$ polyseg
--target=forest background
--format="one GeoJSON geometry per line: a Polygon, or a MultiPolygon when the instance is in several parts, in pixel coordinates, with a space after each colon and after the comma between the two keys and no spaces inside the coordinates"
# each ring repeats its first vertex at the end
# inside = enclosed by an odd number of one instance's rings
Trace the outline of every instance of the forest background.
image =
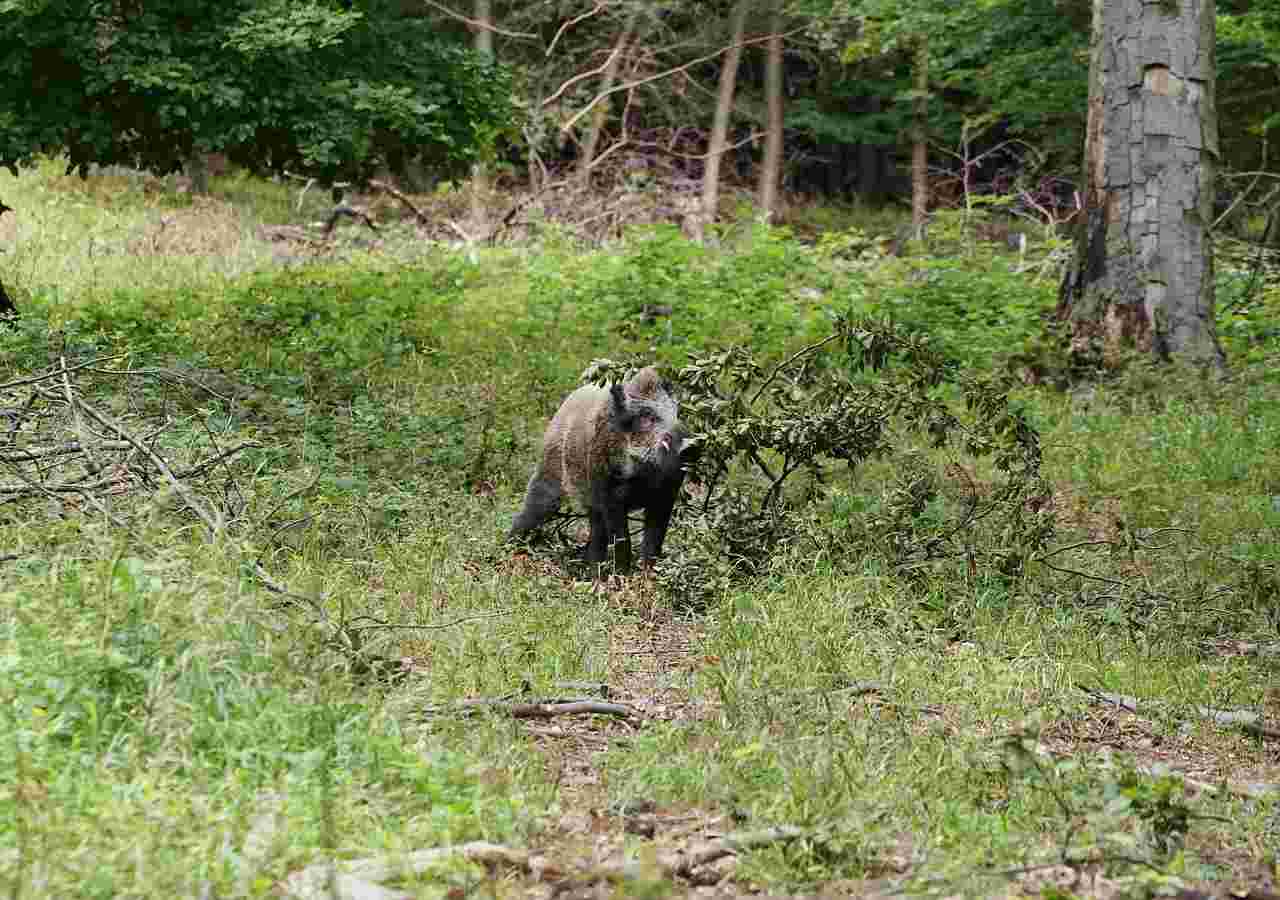
{"type": "Polygon", "coordinates": [[[1268,896],[1278,877],[1276,635],[1280,622],[1280,285],[1275,264],[1276,171],[1267,136],[1280,106],[1280,3],[1219,3],[1216,16],[1215,326],[1229,364],[1223,378],[1135,352],[1086,369],[1070,356],[1056,306],[1081,206],[1092,9],[1084,2],[521,3],[0,0],[0,285],[17,315],[0,330],[0,868],[10,896],[884,895],[905,891],[1020,896],[1268,896]],[[705,447],[658,567],[632,576],[588,570],[575,557],[582,522],[567,517],[532,547],[503,543],[548,416],[597,359],[602,377],[655,361],[678,383],[684,418],[705,447]]]}

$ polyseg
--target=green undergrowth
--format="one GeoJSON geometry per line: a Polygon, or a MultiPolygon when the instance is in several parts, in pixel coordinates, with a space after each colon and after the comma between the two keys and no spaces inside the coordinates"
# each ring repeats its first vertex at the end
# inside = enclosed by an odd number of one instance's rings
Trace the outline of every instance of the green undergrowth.
{"type": "MultiPolygon", "coordinates": [[[[628,684],[633,660],[655,654],[657,673],[633,689],[680,699],[689,716],[647,723],[593,761],[601,780],[591,807],[606,815],[645,802],[725,816],[724,831],[797,824],[807,837],[745,854],[738,877],[783,892],[842,879],[909,878],[906,888],[991,895],[1009,868],[1087,857],[1136,889],[1233,875],[1243,863],[1221,847],[1262,847],[1276,802],[1186,790],[1151,769],[1153,745],[1205,776],[1277,781],[1264,743],[1195,717],[1195,706],[1258,709],[1273,673],[1266,657],[1227,653],[1224,646],[1273,639],[1280,616],[1280,476],[1274,451],[1280,420],[1274,348],[1256,328],[1230,382],[1214,385],[1157,369],[1066,393],[1017,386],[1010,403],[1039,433],[1057,530],[1043,553],[1005,572],[974,555],[903,562],[868,522],[923,531],[996,483],[990,463],[922,445],[909,472],[892,457],[803,473],[794,491],[811,499],[748,577],[715,581],[694,606],[662,592],[662,575],[597,584],[567,577],[553,554],[518,554],[503,543],[547,418],[594,357],[655,359],[674,373],[696,356],[743,341],[771,365],[813,343],[846,313],[891,314],[971,372],[999,382],[1012,347],[1031,335],[1053,290],[1004,254],[978,248],[970,258],[880,257],[855,230],[808,248],[783,231],[741,230],[717,248],[695,248],[663,228],[587,254],[563,243],[483,250],[477,263],[446,248],[424,248],[410,263],[362,253],[342,262],[153,278],[152,260],[118,260],[94,282],[80,256],[57,292],[28,276],[20,327],[0,333],[0,384],[58,364],[114,356],[79,383],[86,401],[131,423],[167,423],[153,445],[193,466],[214,446],[255,445],[191,483],[200,501],[226,518],[214,535],[162,481],[105,497],[106,508],[50,496],[0,503],[0,874],[15,896],[272,896],[279,879],[318,860],[401,852],[478,838],[537,848],[574,805],[560,751],[502,716],[454,717],[437,708],[463,697],[562,697],[565,681],[628,684]],[[1124,732],[1102,722],[1082,687],[1132,694],[1159,704],[1124,732]],[[257,564],[294,597],[270,593],[253,571],[257,564]],[[938,500],[905,503],[926,477],[938,500]]],[[[480,890],[484,872],[460,867],[397,883],[429,897],[480,890]]],[[[701,544],[690,506],[678,512],[668,543],[669,566],[693,560],[701,544]]],[[[21,410],[30,387],[9,386],[0,407],[21,410]]],[[[85,246],[71,218],[60,222],[65,248],[85,246]]]]}
{"type": "Polygon", "coordinates": [[[211,558],[217,551],[188,549],[187,559],[174,559],[172,542],[146,534],[126,543],[101,534],[70,551],[24,554],[9,566],[4,593],[4,740],[0,755],[9,778],[0,823],[6,872],[18,896],[181,896],[204,884],[221,894],[267,895],[272,884],[325,849],[343,855],[399,851],[475,838],[517,840],[542,801],[541,777],[529,778],[530,753],[477,727],[472,735],[484,756],[462,753],[424,735],[410,720],[390,715],[383,696],[319,665],[305,634],[273,632],[264,618],[265,599],[211,558]],[[246,835],[264,818],[278,817],[282,827],[264,832],[267,845],[251,852],[246,835]]]}

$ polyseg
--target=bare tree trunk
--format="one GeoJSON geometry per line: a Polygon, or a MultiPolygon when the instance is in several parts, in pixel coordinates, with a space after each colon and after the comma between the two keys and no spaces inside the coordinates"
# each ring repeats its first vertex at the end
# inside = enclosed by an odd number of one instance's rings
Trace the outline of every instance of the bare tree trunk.
{"type": "Polygon", "coordinates": [[[1094,0],[1088,122],[1085,152],[1086,191],[1084,215],[1077,229],[1077,254],[1061,285],[1058,313],[1071,324],[1071,355],[1080,363],[1118,365],[1123,348],[1136,348],[1162,359],[1178,357],[1223,370],[1226,360],[1215,331],[1212,245],[1207,230],[1212,220],[1213,180],[1218,141],[1215,102],[1215,0],[1094,0]]]}
{"type": "Polygon", "coordinates": [[[776,213],[782,161],[784,116],[783,105],[783,41],[782,34],[783,20],[781,0],[773,0],[769,24],[770,32],[767,49],[765,80],[768,125],[763,163],[760,175],[759,202],[767,221],[773,221],[776,213]]]}
{"type": "MultiPolygon", "coordinates": [[[[488,231],[488,226],[485,202],[490,189],[490,183],[488,168],[483,160],[473,165],[471,183],[471,235],[478,237],[488,231]]],[[[474,50],[492,59],[493,54],[492,9],[491,0],[474,0],[474,18],[477,23],[474,39],[474,50]]]]}
{"type": "Polygon", "coordinates": [[[725,55],[720,75],[718,96],[705,166],[698,239],[704,238],[703,228],[715,220],[718,203],[720,165],[725,146],[732,111],[736,80],[741,56],[741,47],[745,30],[745,21],[750,0],[738,0],[731,14],[730,41],[731,48],[725,55]]]}
{"type": "Polygon", "coordinates": [[[929,196],[927,164],[929,57],[927,37],[919,35],[915,46],[914,63],[912,153],[912,230],[915,241],[923,239],[927,217],[929,196]]]}
{"type": "MultiPolygon", "coordinates": [[[[576,179],[580,188],[586,188],[589,183],[591,167],[602,130],[607,119],[611,100],[606,99],[596,104],[592,114],[589,128],[580,150],[576,179]]],[[[635,6],[630,13],[607,62],[600,87],[601,93],[607,93],[614,86],[622,60],[632,36],[639,13],[639,7],[635,6]]]]}

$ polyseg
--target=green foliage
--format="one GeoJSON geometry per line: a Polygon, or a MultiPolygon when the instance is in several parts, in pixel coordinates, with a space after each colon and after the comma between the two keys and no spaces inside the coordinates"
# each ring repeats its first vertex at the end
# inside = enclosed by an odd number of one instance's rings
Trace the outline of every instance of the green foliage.
{"type": "MultiPolygon", "coordinates": [[[[725,234],[721,250],[691,247],[668,234],[583,253],[557,244],[478,249],[475,262],[441,247],[255,272],[220,258],[126,253],[142,191],[119,197],[106,181],[33,192],[34,173],[0,183],[0,197],[30,190],[12,258],[24,318],[0,334],[0,384],[70,362],[129,352],[78,383],[100,409],[149,412],[143,432],[184,467],[198,464],[209,441],[262,445],[208,470],[192,487],[225,516],[226,531],[213,538],[164,490],[137,479],[129,496],[102,495],[124,529],[75,496],[0,501],[0,759],[0,869],[55,896],[267,896],[288,875],[323,859],[402,854],[477,837],[581,860],[560,826],[648,854],[628,809],[655,808],[750,832],[779,823],[804,829],[803,838],[741,853],[734,878],[779,894],[841,890],[829,880],[894,878],[904,892],[1009,893],[1008,872],[1076,858],[1125,888],[1253,873],[1249,859],[1217,848],[1260,845],[1276,804],[1224,790],[1185,792],[1149,765],[1172,740],[1214,782],[1271,766],[1266,744],[1228,729],[1126,715],[1123,723],[1136,774],[1113,768],[1114,719],[1084,707],[1079,684],[1171,701],[1171,709],[1262,705],[1273,661],[1245,650],[1275,640],[1280,566],[1274,454],[1280,423],[1264,293],[1248,323],[1256,357],[1242,358],[1230,383],[1207,383],[1153,368],[1066,394],[1034,386],[1006,392],[988,322],[950,322],[964,364],[936,367],[928,304],[911,305],[914,280],[943,270],[976,309],[1021,278],[1027,294],[1052,293],[1034,244],[1025,261],[941,228],[906,259],[881,255],[875,220],[809,248],[764,230],[725,234]],[[692,485],[667,543],[663,597],[646,577],[586,583],[502,544],[545,422],[590,358],[659,357],[670,372],[699,365],[725,407],[685,386],[685,416],[701,404],[731,471],[692,485]],[[565,680],[607,683],[622,698],[657,698],[665,711],[637,728],[565,719],[556,726],[609,749],[563,759],[593,767],[568,790],[557,737],[494,714],[458,719],[447,710],[460,697],[563,697],[565,680]],[[1059,540],[1008,575],[1000,567],[1048,512],[1000,507],[1001,455],[1028,472],[1038,443],[1059,540]],[[839,340],[807,353],[847,307],[879,314],[882,296],[903,298],[911,326],[867,326],[853,350],[839,340]],[[304,615],[319,608],[373,659],[405,660],[393,682],[375,678],[304,615]],[[1031,713],[1044,719],[1043,737],[1021,735],[1042,772],[1003,766],[998,739],[1031,713]],[[752,448],[777,477],[788,458],[804,460],[776,491],[747,457],[752,448]],[[872,420],[863,433],[836,413],[861,403],[872,420]],[[292,594],[270,594],[252,574],[257,561],[292,594]],[[197,371],[212,390],[176,391],[172,378],[197,371]],[[637,323],[631,311],[653,301],[674,311],[637,323]],[[884,451],[848,465],[876,429],[884,451]],[[804,459],[810,437],[830,454],[804,459]]],[[[464,867],[393,886],[412,892],[483,894],[492,876],[464,867]]],[[[57,381],[1,391],[8,421],[37,388],[50,404],[61,396],[57,381]]]]}
{"type": "MultiPolygon", "coordinates": [[[[946,24],[931,36],[938,42],[939,81],[951,89],[974,95],[961,109],[950,108],[946,136],[954,146],[964,116],[989,111],[999,118],[1002,133],[1017,136],[1032,143],[1054,172],[1076,171],[1082,149],[1087,88],[1089,9],[1085,2],[1056,0],[999,0],[958,6],[946,17],[946,24]]],[[[1023,156],[1021,149],[1010,156],[1023,156]]]]}
{"type": "Polygon", "coordinates": [[[1106,785],[1104,796],[1107,801],[1107,812],[1114,814],[1131,811],[1150,828],[1150,839],[1162,854],[1171,854],[1181,847],[1189,828],[1192,811],[1185,798],[1182,779],[1167,774],[1153,778],[1147,777],[1133,770],[1122,772],[1119,779],[1106,785]]]}
{"type": "Polygon", "coordinates": [[[177,169],[195,152],[219,150],[252,170],[287,168],[333,178],[365,176],[380,164],[397,164],[419,152],[444,175],[461,170],[512,121],[507,74],[463,48],[441,41],[423,18],[403,18],[374,2],[343,11],[323,2],[291,3],[268,0],[148,3],[136,10],[56,0],[44,3],[10,3],[0,25],[0,165],[28,164],[38,152],[66,149],[70,166],[84,173],[90,163],[125,163],[164,173],[177,169]]]}
{"type": "Polygon", "coordinates": [[[851,275],[836,300],[849,315],[888,316],[905,331],[926,334],[937,351],[953,358],[964,366],[982,369],[1001,365],[1044,337],[1044,316],[1056,303],[1056,279],[1051,276],[1051,256],[1058,242],[1030,241],[1027,259],[1005,252],[1003,243],[980,242],[974,236],[975,229],[997,224],[1007,231],[1008,223],[981,213],[940,213],[924,247],[917,254],[885,260],[880,249],[887,238],[860,228],[825,233],[818,242],[816,254],[851,275]]]}
{"type": "Polygon", "coordinates": [[[180,610],[207,602],[212,579],[200,587],[186,584],[171,561],[123,556],[61,572],[32,558],[8,572],[6,601],[22,600],[22,621],[7,620],[4,637],[0,764],[19,784],[0,804],[0,841],[9,874],[38,872],[49,893],[85,896],[87,876],[94,896],[178,896],[202,884],[228,895],[257,878],[253,895],[264,895],[273,883],[338,843],[371,852],[508,834],[521,822],[523,797],[494,790],[472,776],[469,758],[439,747],[425,749],[369,698],[320,670],[303,674],[263,627],[220,608],[217,639],[180,610]],[[287,843],[268,837],[255,862],[208,853],[210,817],[216,818],[222,839],[238,847],[263,813],[291,822],[287,843]],[[96,860],[90,874],[73,865],[40,869],[52,847],[92,849],[96,860]]]}
{"type": "Polygon", "coordinates": [[[689,242],[674,225],[633,232],[619,251],[598,256],[586,267],[551,257],[536,267],[532,276],[528,303],[530,318],[553,330],[566,309],[604,318],[625,341],[624,349],[653,353],[673,363],[687,358],[692,348],[750,340],[764,346],[781,347],[791,338],[812,333],[826,317],[825,304],[818,302],[831,279],[783,228],[754,227],[734,252],[718,252],[689,242]]]}
{"type": "Polygon", "coordinates": [[[223,329],[227,346],[233,345],[232,334],[252,335],[251,347],[271,347],[271,356],[258,362],[278,372],[331,369],[355,372],[375,364],[389,365],[408,354],[422,351],[430,345],[431,333],[416,314],[424,307],[430,308],[446,302],[449,292],[432,296],[418,295],[411,285],[400,284],[393,273],[368,273],[365,278],[348,279],[320,269],[306,269],[249,280],[231,290],[226,315],[210,323],[217,333],[223,329]]]}
{"type": "Polygon", "coordinates": [[[1245,143],[1252,145],[1240,149],[1249,155],[1235,164],[1243,168],[1247,159],[1266,159],[1257,139],[1267,129],[1280,124],[1280,115],[1276,111],[1275,76],[1280,67],[1280,8],[1271,2],[1242,5],[1239,9],[1220,8],[1217,20],[1217,54],[1220,123],[1228,144],[1245,143]]]}
{"type": "Polygon", "coordinates": [[[1007,262],[992,260],[988,262],[960,259],[926,259],[905,264],[901,282],[883,284],[876,297],[876,304],[904,327],[928,334],[940,352],[958,357],[966,365],[984,367],[1005,357],[1012,349],[1037,336],[1042,326],[1041,313],[1050,306],[1053,285],[1030,283],[1025,274],[1011,271],[1007,262]]]}
{"type": "Polygon", "coordinates": [[[1215,299],[1218,333],[1230,362],[1262,363],[1273,357],[1280,346],[1280,280],[1267,267],[1259,270],[1225,262],[1215,266],[1215,299]]]}

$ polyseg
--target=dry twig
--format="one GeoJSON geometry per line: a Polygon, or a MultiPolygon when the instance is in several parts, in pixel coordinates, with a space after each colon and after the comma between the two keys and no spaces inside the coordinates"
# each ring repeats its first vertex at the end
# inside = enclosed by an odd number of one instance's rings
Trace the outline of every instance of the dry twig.
{"type": "Polygon", "coordinates": [[[554,701],[529,701],[521,702],[504,699],[491,699],[481,698],[460,701],[449,707],[430,708],[426,711],[428,715],[450,712],[468,715],[487,710],[505,714],[518,719],[548,719],[563,715],[607,715],[627,719],[643,719],[643,714],[633,707],[589,699],[581,699],[554,701]]]}

